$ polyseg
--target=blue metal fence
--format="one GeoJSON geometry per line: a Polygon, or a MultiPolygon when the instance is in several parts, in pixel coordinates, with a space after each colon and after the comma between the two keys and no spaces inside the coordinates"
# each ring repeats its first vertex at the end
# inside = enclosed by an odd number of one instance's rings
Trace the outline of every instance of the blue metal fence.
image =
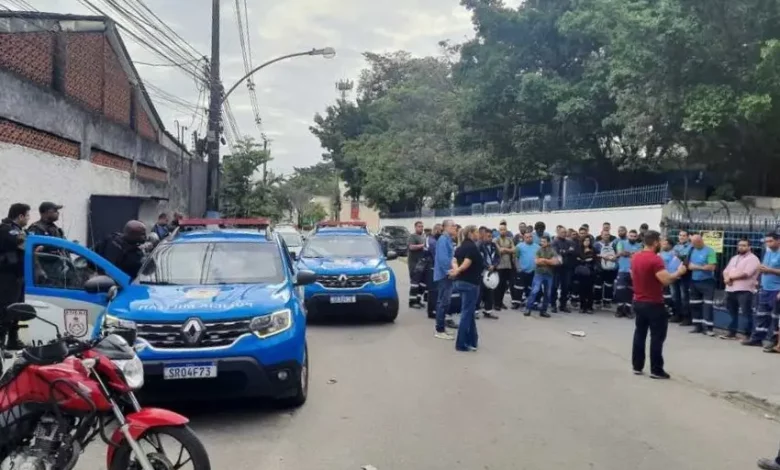
{"type": "Polygon", "coordinates": [[[668,184],[659,184],[625,189],[569,195],[553,198],[548,195],[540,198],[522,198],[521,200],[502,203],[497,201],[473,204],[469,206],[457,206],[449,208],[429,209],[418,212],[407,212],[383,214],[383,218],[393,219],[426,216],[444,217],[499,214],[528,213],[596,209],[654,205],[665,204],[669,199],[669,191],[668,184]]]}

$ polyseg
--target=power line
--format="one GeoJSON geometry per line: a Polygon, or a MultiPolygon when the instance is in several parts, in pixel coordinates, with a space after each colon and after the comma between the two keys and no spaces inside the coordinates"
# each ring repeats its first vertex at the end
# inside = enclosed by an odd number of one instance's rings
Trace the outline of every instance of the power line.
{"type": "Polygon", "coordinates": [[[133,63],[137,65],[151,66],[154,67],[179,67],[190,64],[195,63],[199,63],[204,59],[195,59],[180,63],[153,63],[138,61],[133,60],[133,63]]]}
{"type": "MultiPolygon", "coordinates": [[[[243,1],[244,17],[247,21],[247,26],[245,29],[241,11],[242,7],[241,0],[235,0],[234,9],[235,11],[245,73],[247,74],[254,68],[253,65],[251,51],[251,41],[249,33],[248,23],[248,12],[246,0],[243,1]]],[[[260,109],[257,98],[254,83],[250,77],[247,81],[247,86],[250,98],[250,103],[258,130],[262,133],[262,120],[260,116],[260,109]]]]}

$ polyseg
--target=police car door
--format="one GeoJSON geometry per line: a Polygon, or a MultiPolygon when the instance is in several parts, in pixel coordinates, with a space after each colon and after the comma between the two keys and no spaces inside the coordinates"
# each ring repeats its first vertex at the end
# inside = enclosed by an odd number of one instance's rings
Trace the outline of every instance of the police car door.
{"type": "MultiPolygon", "coordinates": [[[[39,316],[57,325],[61,333],[80,338],[87,338],[91,336],[95,320],[107,304],[107,295],[87,293],[83,288],[84,282],[97,274],[96,267],[101,270],[115,281],[120,289],[129,285],[130,278],[109,262],[94,252],[78,244],[59,238],[40,236],[28,236],[25,245],[25,302],[35,307],[39,316]]],[[[21,339],[27,343],[38,344],[55,338],[55,331],[53,327],[41,321],[32,320],[24,325],[20,332],[21,339]]]]}

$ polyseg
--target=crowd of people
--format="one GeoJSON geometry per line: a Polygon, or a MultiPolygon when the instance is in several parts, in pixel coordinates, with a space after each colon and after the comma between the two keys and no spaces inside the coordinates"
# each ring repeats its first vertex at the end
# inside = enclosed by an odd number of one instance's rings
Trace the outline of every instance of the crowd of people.
{"type": "MultiPolygon", "coordinates": [[[[464,339],[457,342],[457,349],[476,349],[476,341],[470,332],[471,317],[497,320],[504,309],[521,310],[528,317],[536,310],[541,318],[548,318],[556,312],[569,313],[573,307],[585,315],[600,309],[611,309],[618,318],[634,318],[637,313],[633,260],[647,245],[648,224],[642,224],[635,230],[620,226],[613,235],[611,223],[604,222],[599,233],[593,234],[586,223],[577,230],[559,225],[552,236],[543,221],[531,225],[520,223],[514,235],[502,220],[498,228],[468,226],[462,228],[450,219],[427,229],[419,220],[409,240],[410,307],[421,308],[427,304],[428,317],[436,319],[435,336],[442,339],[457,339],[449,330],[466,328],[464,339]],[[461,313],[460,324],[452,319],[454,313],[461,313]],[[504,298],[508,292],[511,300],[508,304],[504,298]]],[[[720,273],[726,291],[725,304],[732,319],[727,332],[718,337],[724,339],[736,339],[740,312],[748,321],[749,336],[741,342],[748,346],[763,346],[766,352],[780,352],[777,342],[780,289],[780,234],[768,233],[761,260],[747,238],[739,241],[736,254],[720,273]]],[[[713,248],[706,245],[701,235],[680,231],[674,239],[658,235],[658,255],[666,272],[674,276],[683,266],[685,271],[662,288],[665,321],[691,327],[690,333],[714,336],[714,305],[717,282],[717,254],[713,248]]]]}

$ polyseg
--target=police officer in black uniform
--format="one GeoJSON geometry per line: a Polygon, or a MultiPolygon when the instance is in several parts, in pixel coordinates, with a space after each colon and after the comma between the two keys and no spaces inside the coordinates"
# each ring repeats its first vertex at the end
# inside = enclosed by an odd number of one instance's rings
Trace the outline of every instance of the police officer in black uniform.
{"type": "Polygon", "coordinates": [[[25,236],[24,227],[28,224],[30,216],[30,206],[22,203],[15,203],[10,206],[7,217],[0,222],[0,342],[7,343],[8,349],[17,350],[24,347],[18,336],[19,326],[17,322],[7,322],[4,317],[5,309],[12,304],[24,301],[24,248],[25,236]]]}
{"type": "Polygon", "coordinates": [[[64,233],[61,228],[55,224],[59,218],[59,210],[64,207],[49,201],[40,203],[39,209],[40,219],[34,223],[30,225],[27,231],[28,234],[33,235],[51,236],[53,237],[64,238],[64,233]]]}

